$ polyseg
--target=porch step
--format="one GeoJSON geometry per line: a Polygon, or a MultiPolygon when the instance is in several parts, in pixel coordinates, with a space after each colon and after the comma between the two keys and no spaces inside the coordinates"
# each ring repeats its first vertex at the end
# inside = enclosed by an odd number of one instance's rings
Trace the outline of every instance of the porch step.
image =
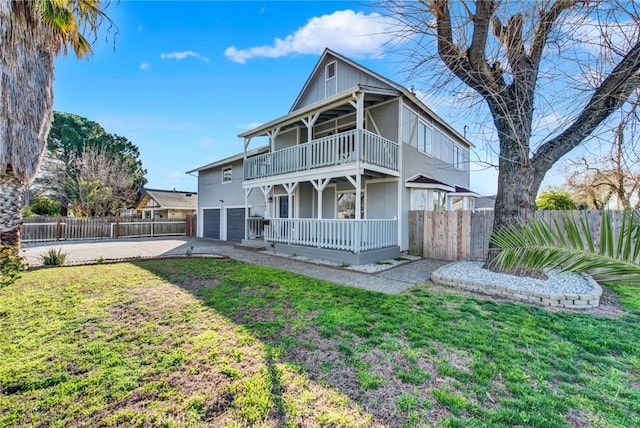
{"type": "Polygon", "coordinates": [[[240,243],[234,244],[234,248],[245,249],[245,250],[256,251],[262,251],[266,250],[266,244],[264,241],[252,240],[244,240],[240,243]]]}

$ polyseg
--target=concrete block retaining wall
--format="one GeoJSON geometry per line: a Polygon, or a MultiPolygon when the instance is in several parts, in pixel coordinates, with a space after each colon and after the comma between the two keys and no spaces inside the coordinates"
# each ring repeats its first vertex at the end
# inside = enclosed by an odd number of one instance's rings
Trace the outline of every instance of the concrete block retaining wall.
{"type": "Polygon", "coordinates": [[[536,291],[502,285],[497,285],[480,283],[471,279],[450,278],[442,274],[443,267],[432,273],[431,280],[439,284],[488,295],[503,297],[511,300],[520,301],[545,306],[558,307],[574,309],[586,309],[598,307],[602,293],[602,289],[597,282],[587,275],[582,275],[592,288],[588,294],[564,294],[555,292],[543,291],[536,291]]]}

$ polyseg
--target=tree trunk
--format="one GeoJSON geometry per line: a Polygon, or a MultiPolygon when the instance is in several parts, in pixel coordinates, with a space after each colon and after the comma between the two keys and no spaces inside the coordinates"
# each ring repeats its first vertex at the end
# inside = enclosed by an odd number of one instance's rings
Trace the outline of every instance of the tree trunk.
{"type": "Polygon", "coordinates": [[[0,245],[12,245],[19,252],[20,238],[20,229],[22,222],[22,215],[23,200],[22,196],[23,190],[23,183],[11,174],[11,170],[8,170],[8,175],[0,175],[0,245]]]}

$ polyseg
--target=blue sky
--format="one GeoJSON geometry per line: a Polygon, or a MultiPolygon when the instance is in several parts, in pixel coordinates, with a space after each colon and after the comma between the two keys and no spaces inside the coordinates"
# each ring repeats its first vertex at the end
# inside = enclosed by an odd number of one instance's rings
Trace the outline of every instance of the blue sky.
{"type": "MultiPolygon", "coordinates": [[[[197,178],[185,174],[186,170],[241,152],[244,144],[236,136],[241,132],[287,113],[325,46],[329,47],[406,86],[411,86],[400,58],[385,50],[386,37],[380,34],[386,23],[362,2],[160,2],[123,0],[107,9],[118,30],[115,38],[98,39],[92,58],[79,60],[72,55],[59,58],[56,63],[54,110],[81,115],[98,122],[109,132],[125,136],[140,148],[143,163],[148,172],[148,187],[190,190],[197,190],[197,178]]],[[[472,189],[483,194],[496,193],[495,170],[472,165],[472,189]]],[[[463,133],[464,124],[445,104],[429,106],[463,133]]]]}

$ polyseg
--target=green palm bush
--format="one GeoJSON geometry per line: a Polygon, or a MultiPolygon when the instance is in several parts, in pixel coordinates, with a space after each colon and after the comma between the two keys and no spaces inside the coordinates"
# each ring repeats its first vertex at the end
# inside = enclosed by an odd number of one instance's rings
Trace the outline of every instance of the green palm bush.
{"type": "Polygon", "coordinates": [[[640,285],[640,218],[636,212],[624,211],[618,228],[607,210],[602,210],[599,240],[594,239],[591,225],[585,212],[578,212],[563,215],[560,219],[554,218],[550,224],[539,218],[535,218],[516,226],[506,227],[493,232],[490,241],[499,252],[490,262],[490,267],[505,271],[530,271],[541,273],[545,269],[559,268],[563,272],[581,272],[590,274],[598,278],[640,285]]]}

